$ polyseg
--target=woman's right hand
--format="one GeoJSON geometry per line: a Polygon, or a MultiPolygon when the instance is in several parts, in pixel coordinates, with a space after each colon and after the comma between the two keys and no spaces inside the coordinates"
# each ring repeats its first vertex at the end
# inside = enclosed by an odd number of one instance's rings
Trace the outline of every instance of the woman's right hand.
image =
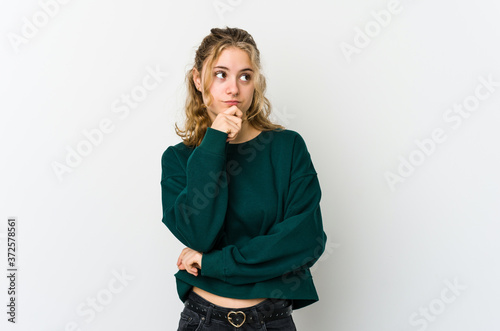
{"type": "Polygon", "coordinates": [[[235,105],[228,108],[225,112],[219,113],[213,122],[211,128],[220,131],[227,133],[228,137],[226,141],[230,141],[234,140],[237,136],[241,129],[242,119],[243,114],[241,110],[235,105]]]}

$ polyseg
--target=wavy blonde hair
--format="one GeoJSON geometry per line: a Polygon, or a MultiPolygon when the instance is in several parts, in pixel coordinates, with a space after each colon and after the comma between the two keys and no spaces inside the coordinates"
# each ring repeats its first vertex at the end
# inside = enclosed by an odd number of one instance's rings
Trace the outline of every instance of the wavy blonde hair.
{"type": "Polygon", "coordinates": [[[254,81],[254,92],[252,102],[247,112],[246,120],[254,127],[263,131],[267,131],[279,129],[284,129],[284,127],[273,123],[269,118],[271,111],[271,105],[268,99],[265,97],[266,83],[265,77],[260,73],[260,53],[252,36],[246,31],[241,29],[225,27],[224,29],[216,28],[211,29],[211,33],[205,37],[196,52],[194,67],[186,73],[187,95],[185,106],[186,121],[185,119],[184,129],[179,128],[176,122],[175,127],[176,133],[182,138],[185,145],[194,147],[200,144],[208,128],[212,123],[207,111],[206,107],[211,104],[213,100],[209,90],[213,80],[212,75],[205,75],[206,79],[203,79],[203,93],[198,91],[193,80],[193,69],[197,70],[201,75],[204,65],[206,72],[211,72],[215,63],[224,49],[231,47],[235,47],[245,51],[248,55],[252,64],[254,72],[253,83],[254,81]],[[208,105],[203,104],[203,95],[204,93],[209,99],[208,105]]]}

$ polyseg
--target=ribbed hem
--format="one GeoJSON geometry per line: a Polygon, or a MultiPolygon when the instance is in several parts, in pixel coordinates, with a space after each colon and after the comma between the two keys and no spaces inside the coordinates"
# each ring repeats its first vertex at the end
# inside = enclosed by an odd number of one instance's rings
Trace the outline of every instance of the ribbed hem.
{"type": "Polygon", "coordinates": [[[226,141],[228,135],[224,132],[213,129],[209,127],[206,132],[204,137],[199,147],[206,151],[214,154],[225,155],[226,141]]]}

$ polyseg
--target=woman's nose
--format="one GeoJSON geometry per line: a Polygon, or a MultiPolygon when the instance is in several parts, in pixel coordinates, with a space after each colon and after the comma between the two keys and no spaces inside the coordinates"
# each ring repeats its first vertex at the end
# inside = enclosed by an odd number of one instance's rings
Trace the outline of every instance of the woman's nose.
{"type": "Polygon", "coordinates": [[[229,94],[233,95],[237,95],[239,91],[238,85],[236,81],[237,80],[228,80],[227,83],[228,84],[227,87],[226,93],[229,94]]]}

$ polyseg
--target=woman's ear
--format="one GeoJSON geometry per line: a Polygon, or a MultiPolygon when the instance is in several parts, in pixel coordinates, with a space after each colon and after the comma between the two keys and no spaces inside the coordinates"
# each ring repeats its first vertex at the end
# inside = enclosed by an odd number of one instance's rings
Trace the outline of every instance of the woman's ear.
{"type": "Polygon", "coordinates": [[[201,76],[199,72],[199,71],[195,68],[192,69],[193,77],[193,81],[198,91],[201,91],[201,76]]]}

